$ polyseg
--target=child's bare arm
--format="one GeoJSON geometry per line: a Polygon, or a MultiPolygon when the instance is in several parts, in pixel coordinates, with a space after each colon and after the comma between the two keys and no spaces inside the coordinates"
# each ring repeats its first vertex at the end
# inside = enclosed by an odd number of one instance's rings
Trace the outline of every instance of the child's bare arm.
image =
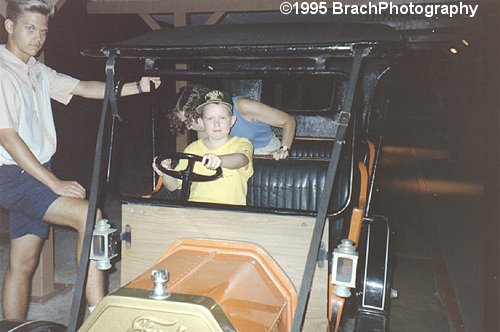
{"type": "Polygon", "coordinates": [[[213,154],[204,154],[202,161],[206,168],[211,169],[215,169],[219,167],[219,166],[230,169],[237,169],[246,166],[249,162],[249,161],[246,155],[242,153],[234,153],[220,156],[213,154]]]}
{"type": "Polygon", "coordinates": [[[163,183],[166,188],[170,191],[174,191],[178,189],[181,185],[180,181],[177,179],[170,176],[166,174],[164,174],[162,178],[163,183]]]}
{"type": "MultiPolygon", "coordinates": [[[[162,177],[162,181],[165,187],[170,191],[174,191],[178,189],[181,185],[181,184],[179,180],[161,172],[157,167],[155,161],[153,161],[152,166],[156,173],[162,177]]],[[[171,164],[171,159],[167,159],[162,161],[162,166],[167,169],[172,169],[171,164]]]]}

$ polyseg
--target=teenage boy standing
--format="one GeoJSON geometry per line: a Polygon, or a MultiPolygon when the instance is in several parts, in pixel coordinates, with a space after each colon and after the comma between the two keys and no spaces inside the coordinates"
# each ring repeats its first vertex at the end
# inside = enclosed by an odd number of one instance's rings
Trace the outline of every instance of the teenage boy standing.
{"type": "MultiPolygon", "coordinates": [[[[85,190],[77,181],[62,181],[51,172],[50,161],[56,150],[56,134],[50,102],[51,98],[65,104],[69,103],[73,95],[96,99],[104,98],[105,86],[103,82],[81,81],[57,72],[34,59],[42,48],[47,36],[49,19],[53,16],[54,8],[43,0],[7,0],[5,27],[8,35],[7,45],[0,45],[0,204],[9,210],[10,256],[3,287],[2,299],[4,319],[26,320],[28,309],[32,277],[37,266],[44,240],[48,235],[49,225],[68,226],[77,230],[77,259],[80,255],[84,232],[88,203],[85,190]]],[[[91,262],[88,273],[86,296],[90,309],[104,297],[104,274],[95,268],[95,263],[91,262]]],[[[150,80],[157,85],[161,84],[158,79],[142,78],[140,82],[124,84],[122,95],[131,95],[150,90],[150,80]]],[[[101,219],[101,212],[97,211],[97,219],[101,219]]]]}

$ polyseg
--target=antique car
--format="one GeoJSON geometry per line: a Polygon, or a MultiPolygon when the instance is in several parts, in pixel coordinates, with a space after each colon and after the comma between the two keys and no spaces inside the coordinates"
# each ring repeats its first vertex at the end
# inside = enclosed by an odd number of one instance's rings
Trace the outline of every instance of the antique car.
{"type": "Polygon", "coordinates": [[[160,29],[122,42],[83,48],[83,56],[106,57],[107,86],[97,141],[86,234],[68,330],[95,331],[363,331],[388,330],[391,295],[390,256],[391,233],[387,218],[370,214],[378,163],[382,149],[382,137],[393,67],[403,49],[400,34],[388,26],[373,24],[310,23],[200,26],[160,29]],[[254,175],[249,180],[246,206],[187,202],[190,181],[200,180],[189,167],[181,175],[184,179],[182,192],[170,194],[161,185],[149,195],[121,195],[121,221],[113,220],[120,228],[121,251],[115,248],[117,238],[109,229],[92,234],[95,211],[104,192],[117,187],[117,141],[128,140],[120,132],[119,78],[131,72],[137,75],[162,76],[163,85],[149,97],[163,100],[162,104],[149,103],[151,132],[143,133],[152,139],[151,154],[160,158],[190,158],[194,164],[196,157],[178,154],[192,137],[164,135],[164,106],[175,102],[175,82],[196,82],[218,87],[233,95],[248,96],[292,114],[297,122],[296,139],[286,160],[276,161],[270,156],[253,156],[254,175]],[[82,318],[82,291],[89,257],[112,258],[121,252],[121,288],[107,296],[84,322],[82,318]]]}

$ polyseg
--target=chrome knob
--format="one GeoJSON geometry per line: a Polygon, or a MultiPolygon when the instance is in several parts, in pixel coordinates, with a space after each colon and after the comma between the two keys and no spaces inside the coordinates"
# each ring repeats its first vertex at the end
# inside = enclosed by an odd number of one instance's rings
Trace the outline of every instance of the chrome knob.
{"type": "Polygon", "coordinates": [[[151,272],[151,278],[153,282],[153,290],[150,292],[149,297],[156,300],[162,300],[167,298],[171,295],[166,290],[166,283],[168,280],[169,276],[167,271],[162,269],[156,269],[151,272]]]}

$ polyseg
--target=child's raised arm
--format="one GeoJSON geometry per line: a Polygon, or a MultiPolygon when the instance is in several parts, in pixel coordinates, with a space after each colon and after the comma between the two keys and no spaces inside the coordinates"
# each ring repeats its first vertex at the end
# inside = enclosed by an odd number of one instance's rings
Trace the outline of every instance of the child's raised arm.
{"type": "Polygon", "coordinates": [[[215,169],[219,167],[219,166],[230,169],[238,169],[246,166],[249,162],[248,158],[245,154],[241,153],[231,153],[233,154],[221,155],[221,156],[213,154],[204,154],[202,161],[206,168],[211,169],[215,169]]]}

